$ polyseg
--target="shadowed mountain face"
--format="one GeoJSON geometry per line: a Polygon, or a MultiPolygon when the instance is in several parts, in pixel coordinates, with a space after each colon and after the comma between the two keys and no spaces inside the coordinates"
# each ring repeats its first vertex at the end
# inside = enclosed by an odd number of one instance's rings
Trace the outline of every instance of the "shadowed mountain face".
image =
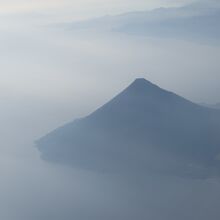
{"type": "Polygon", "coordinates": [[[37,147],[41,151],[43,159],[50,161],[68,164],[77,167],[95,170],[104,171],[133,172],[137,173],[150,172],[157,172],[167,174],[196,177],[206,177],[212,175],[217,175],[220,168],[219,164],[220,146],[220,111],[216,109],[206,108],[193,103],[173,93],[164,90],[144,79],[136,79],[132,84],[116,97],[99,109],[87,117],[77,120],[54,131],[37,141],[37,147]]]}

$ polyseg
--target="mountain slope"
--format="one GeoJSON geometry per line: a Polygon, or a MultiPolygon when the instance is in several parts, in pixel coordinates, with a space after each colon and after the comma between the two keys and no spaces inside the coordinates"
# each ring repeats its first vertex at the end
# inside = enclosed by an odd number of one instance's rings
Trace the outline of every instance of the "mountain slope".
{"type": "Polygon", "coordinates": [[[217,106],[215,107],[220,108],[220,103],[219,103],[215,105],[217,106]]]}
{"type": "Polygon", "coordinates": [[[220,103],[218,103],[212,106],[213,107],[219,109],[220,109],[220,103]]]}
{"type": "Polygon", "coordinates": [[[47,160],[65,163],[82,168],[104,170],[133,170],[144,171],[149,169],[154,171],[174,173],[180,175],[208,175],[208,173],[218,171],[219,162],[217,158],[220,153],[220,111],[215,109],[211,109],[197,105],[173,93],[164,90],[144,79],[136,79],[132,84],[116,97],[99,109],[87,117],[78,120],[54,131],[41,139],[37,142],[37,146],[42,153],[42,157],[47,160]]]}

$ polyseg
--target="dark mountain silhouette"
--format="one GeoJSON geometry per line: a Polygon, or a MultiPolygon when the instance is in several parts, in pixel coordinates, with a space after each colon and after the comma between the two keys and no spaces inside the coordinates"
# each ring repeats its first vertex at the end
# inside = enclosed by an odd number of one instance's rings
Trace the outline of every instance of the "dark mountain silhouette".
{"type": "Polygon", "coordinates": [[[218,175],[219,168],[220,142],[220,110],[203,107],[193,103],[171,92],[164,90],[144,79],[136,79],[132,84],[121,93],[109,102],[87,117],[77,120],[54,131],[37,141],[37,147],[41,151],[43,159],[54,162],[65,163],[77,167],[102,171],[124,171],[129,172],[133,171],[142,173],[148,171],[174,174],[175,175],[184,175],[196,177],[206,177],[210,175],[218,175]]]}

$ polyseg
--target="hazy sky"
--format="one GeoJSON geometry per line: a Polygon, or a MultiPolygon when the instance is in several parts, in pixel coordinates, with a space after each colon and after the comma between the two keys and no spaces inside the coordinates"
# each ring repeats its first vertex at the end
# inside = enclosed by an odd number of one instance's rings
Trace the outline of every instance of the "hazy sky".
{"type": "Polygon", "coordinates": [[[144,182],[133,181],[121,179],[116,175],[102,175],[79,170],[69,170],[52,166],[41,161],[39,154],[33,145],[34,140],[60,125],[87,114],[106,102],[123,89],[137,77],[143,77],[163,87],[173,91],[196,102],[220,102],[220,64],[219,60],[220,50],[219,46],[207,43],[195,42],[184,40],[151,38],[118,34],[76,33],[57,28],[46,27],[48,23],[68,21],[109,14],[115,14],[128,11],[149,9],[164,6],[174,6],[194,2],[190,0],[83,0],[79,1],[71,0],[0,0],[0,69],[0,170],[0,218],[6,220],[55,220],[49,217],[51,213],[59,219],[67,220],[61,215],[69,212],[77,220],[93,219],[110,220],[138,219],[137,214],[153,219],[162,220],[188,219],[215,220],[219,219],[220,184],[218,179],[202,180],[187,180],[176,178],[150,177],[144,182]]]}
{"type": "Polygon", "coordinates": [[[0,33],[1,57],[0,64],[1,68],[0,79],[1,96],[3,104],[2,110],[7,116],[2,113],[4,119],[17,118],[16,120],[21,121],[27,116],[38,124],[42,134],[48,130],[74,118],[88,113],[101,105],[123,89],[137,77],[144,77],[161,86],[177,93],[196,102],[206,102],[214,103],[220,101],[219,93],[220,87],[219,62],[220,50],[218,45],[174,39],[157,39],[119,34],[74,33],[60,28],[55,29],[44,26],[50,22],[58,22],[63,21],[63,14],[58,12],[63,10],[74,10],[84,17],[84,10],[89,10],[96,15],[108,13],[99,8],[111,9],[115,14],[117,10],[129,10],[144,9],[152,7],[158,7],[163,4],[186,3],[186,1],[112,1],[94,1],[51,1],[10,1],[0,1],[2,11],[4,7],[18,13],[4,15],[0,23],[0,33]],[[26,7],[29,13],[21,11],[22,5],[26,7]],[[44,13],[44,9],[50,10],[53,15],[44,13]],[[56,10],[52,10],[55,6],[56,10]]]}

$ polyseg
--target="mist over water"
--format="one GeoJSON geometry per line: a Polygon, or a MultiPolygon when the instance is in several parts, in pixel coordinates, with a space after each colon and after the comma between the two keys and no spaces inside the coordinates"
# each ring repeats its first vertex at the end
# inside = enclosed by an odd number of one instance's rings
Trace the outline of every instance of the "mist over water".
{"type": "Polygon", "coordinates": [[[1,25],[0,45],[1,65],[0,82],[1,93],[0,124],[0,218],[4,220],[67,220],[71,219],[82,220],[113,220],[154,219],[181,220],[190,219],[194,220],[219,219],[220,183],[219,178],[205,179],[189,179],[158,174],[134,175],[120,175],[116,173],[97,172],[67,167],[42,161],[38,152],[34,145],[34,141],[53,129],[72,120],[86,115],[104,103],[128,85],[136,77],[144,77],[166,88],[197,102],[216,103],[220,101],[219,71],[220,67],[218,60],[220,53],[219,46],[172,39],[155,39],[137,36],[129,36],[122,34],[101,34],[85,32],[76,32],[39,26],[31,26],[18,21],[20,25],[17,29],[11,22],[8,29],[1,25]]]}
{"type": "Polygon", "coordinates": [[[1,180],[0,190],[1,194],[0,204],[1,218],[11,220],[25,219],[30,220],[45,219],[89,219],[132,219],[136,218],[169,219],[218,219],[219,215],[219,210],[218,205],[220,201],[220,184],[219,179],[209,179],[203,180],[174,177],[172,176],[146,174],[145,176],[141,176],[133,174],[129,175],[121,175],[114,173],[107,173],[93,172],[46,163],[41,160],[38,153],[32,144],[31,140],[22,138],[24,133],[17,130],[18,137],[13,136],[13,140],[4,141],[1,145],[4,151],[1,150],[1,164],[0,168],[1,180]]]}

